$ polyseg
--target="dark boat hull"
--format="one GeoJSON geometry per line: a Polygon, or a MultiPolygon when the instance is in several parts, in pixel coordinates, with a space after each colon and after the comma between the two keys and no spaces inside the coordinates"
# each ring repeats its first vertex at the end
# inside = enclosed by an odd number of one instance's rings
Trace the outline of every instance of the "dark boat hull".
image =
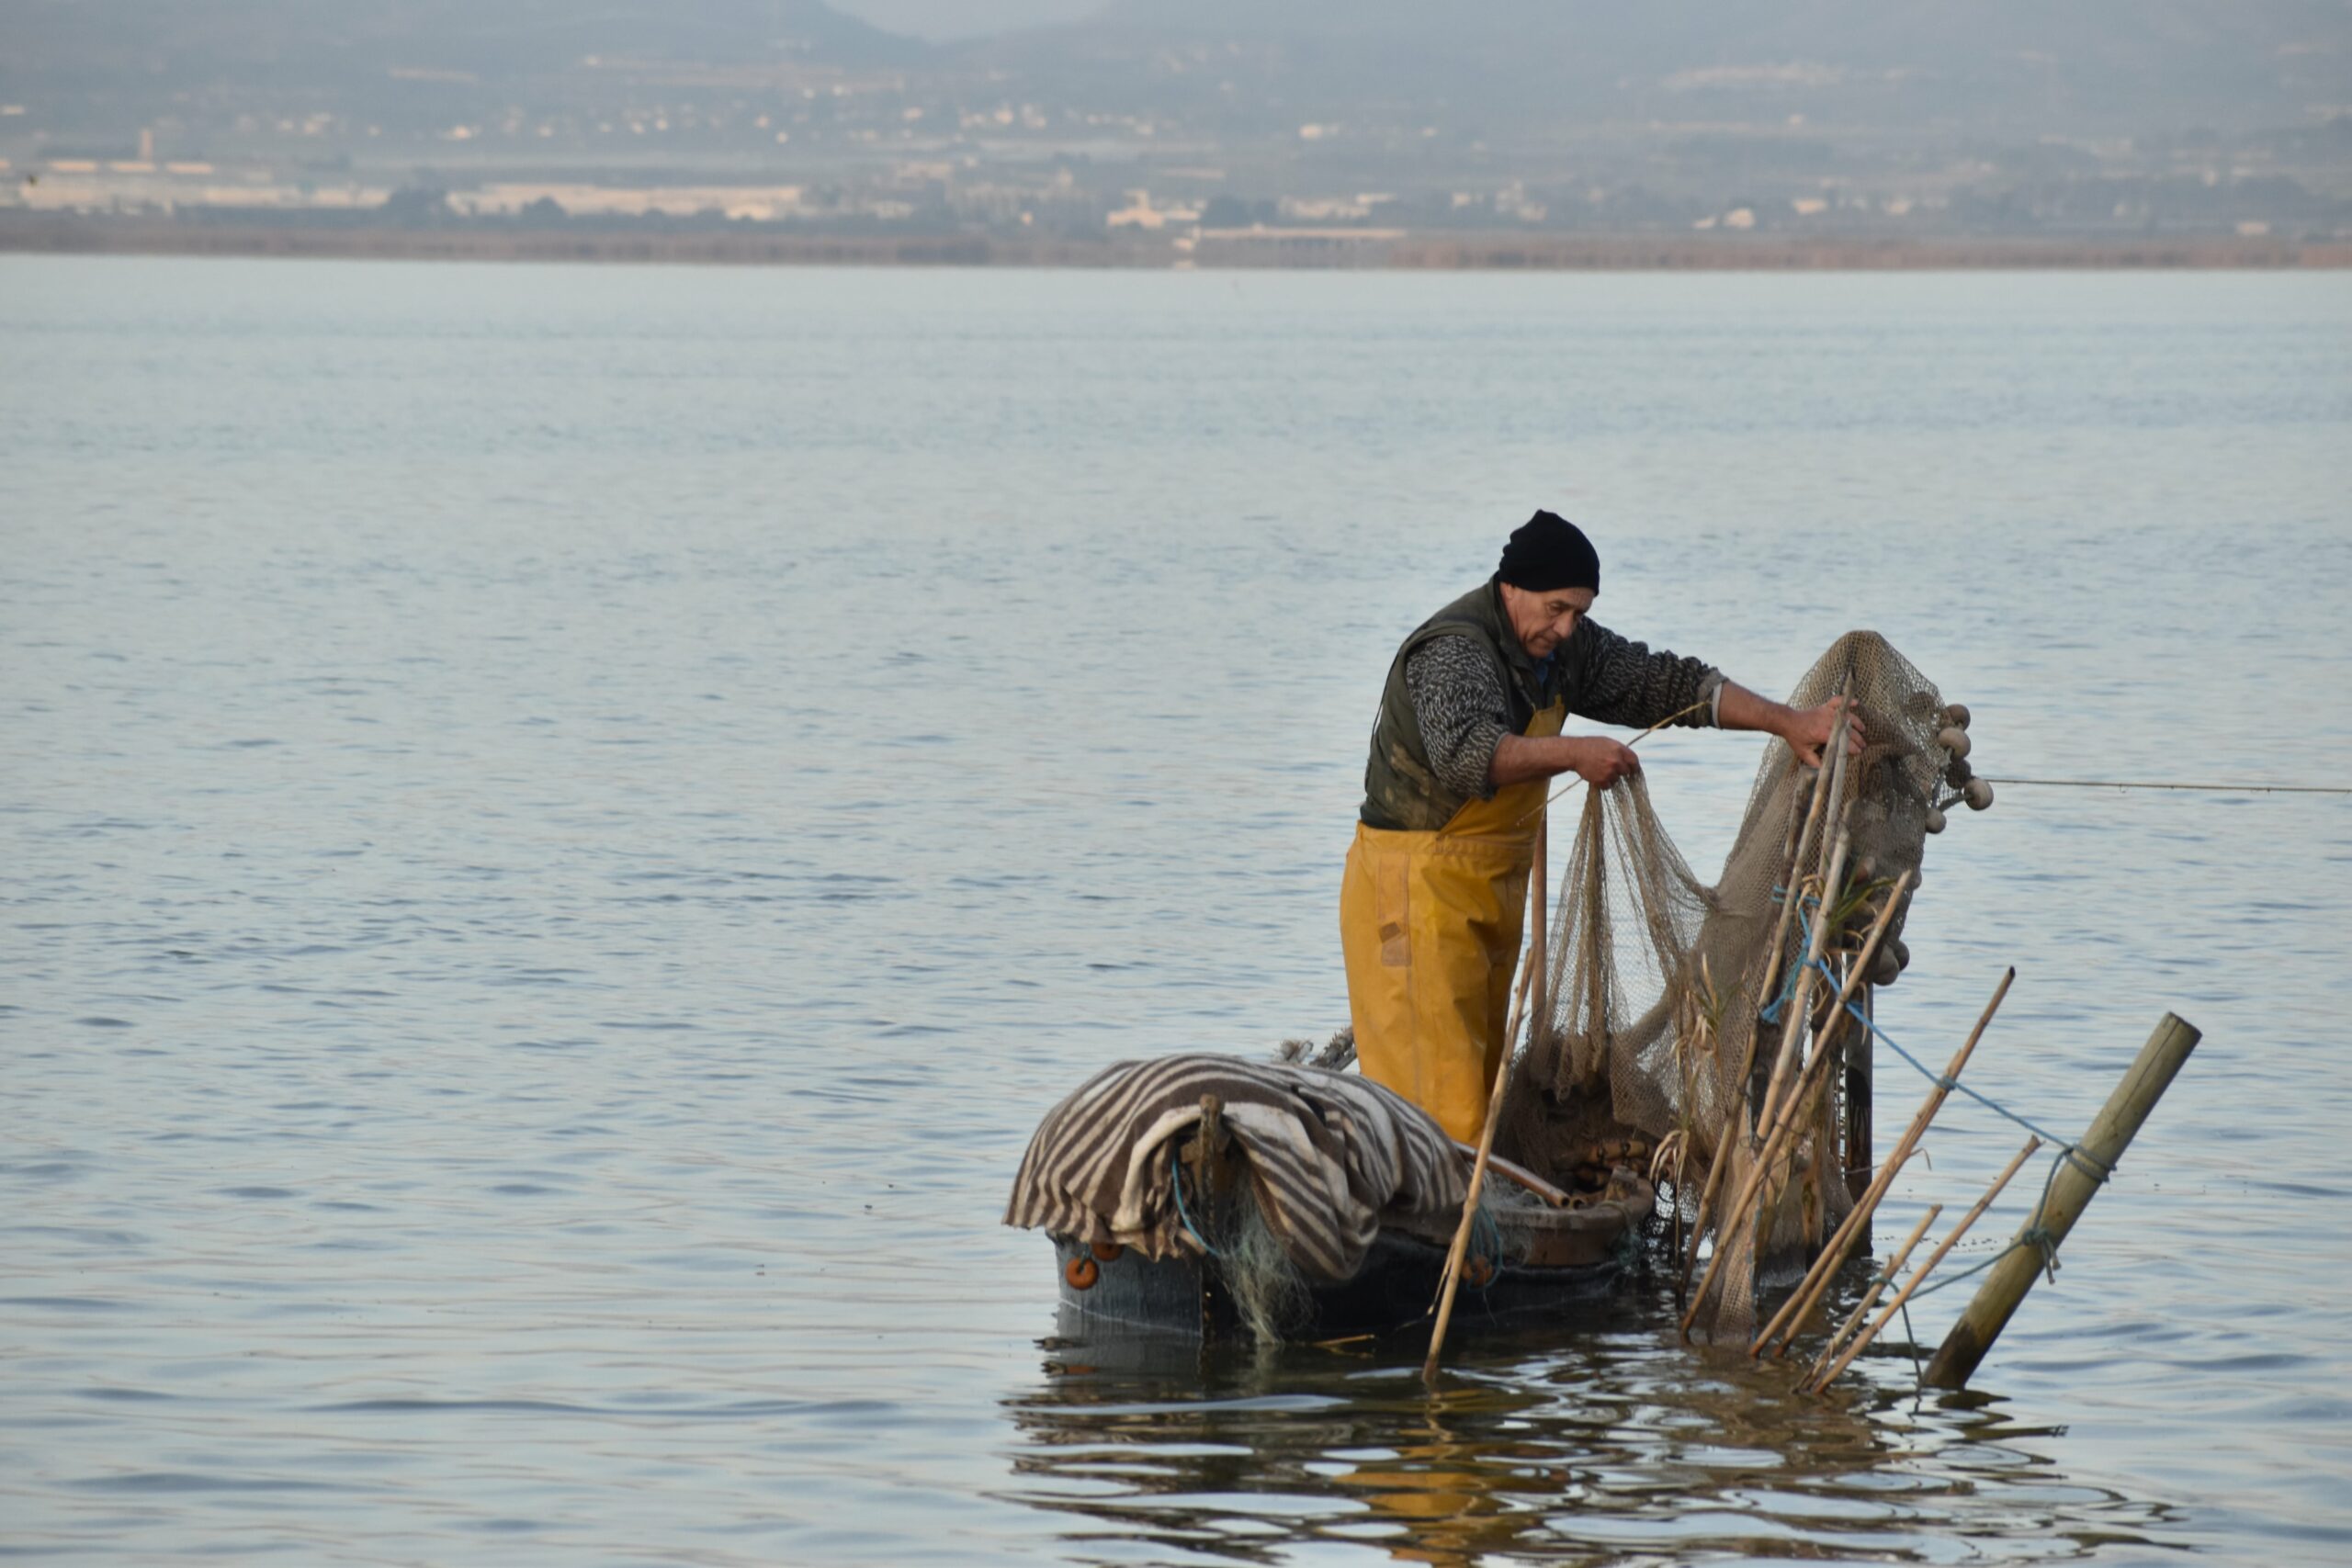
{"type": "MultiPolygon", "coordinates": [[[[1238,1319],[1213,1265],[1193,1257],[1154,1260],[1132,1250],[1096,1248],[1057,1236],[1060,1306],[1065,1325],[1080,1333],[1091,1327],[1211,1339],[1233,1333],[1238,1319]]],[[[1417,1239],[1385,1232],[1376,1238],[1357,1273],[1348,1280],[1313,1286],[1308,1320],[1284,1326],[1286,1337],[1311,1340],[1398,1330],[1430,1319],[1442,1280],[1446,1250],[1417,1239]]],[[[1463,1328],[1529,1323],[1607,1296],[1616,1290],[1627,1267],[1623,1252],[1638,1245],[1629,1232],[1623,1247],[1593,1261],[1565,1267],[1541,1267],[1505,1260],[1478,1281],[1465,1276],[1456,1303],[1453,1323],[1463,1328]]]]}

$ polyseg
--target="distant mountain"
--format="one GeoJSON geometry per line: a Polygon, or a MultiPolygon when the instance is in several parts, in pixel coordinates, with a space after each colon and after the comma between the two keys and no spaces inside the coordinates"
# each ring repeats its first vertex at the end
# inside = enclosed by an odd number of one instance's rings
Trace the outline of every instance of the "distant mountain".
{"type": "Polygon", "coordinates": [[[379,80],[392,71],[453,73],[489,80],[546,77],[570,72],[590,59],[734,64],[803,61],[854,67],[917,65],[931,56],[928,46],[850,17],[819,0],[209,0],[195,6],[163,0],[13,0],[0,43],[0,81],[122,85],[141,80],[330,88],[353,78],[379,80]]]}
{"type": "MultiPolygon", "coordinates": [[[[871,25],[885,15],[946,34],[960,5],[974,20],[1071,13],[1066,0],[0,0],[0,204],[236,205],[181,179],[187,164],[216,165],[323,211],[360,192],[541,182],[695,192],[719,221],[790,221],[854,233],[1154,234],[1215,211],[1221,223],[1527,232],[2285,233],[2352,236],[2352,0],[1110,0],[1080,18],[933,45],[871,25]],[[760,202],[712,194],[741,186],[798,193],[760,202]]],[[[576,197],[582,212],[626,201],[576,197]]]]}
{"type": "MultiPolygon", "coordinates": [[[[1508,141],[1601,124],[1808,123],[2025,138],[2309,124],[2321,113],[2352,111],[2352,0],[1109,0],[1081,19],[937,47],[885,30],[820,0],[10,0],[0,16],[0,87],[15,95],[87,89],[150,102],[203,87],[348,95],[359,85],[436,75],[493,85],[578,76],[586,62],[744,68],[780,62],[971,76],[1114,115],[1205,111],[1206,125],[1411,120],[1508,141]]],[[[1021,20],[1069,12],[1083,0],[854,0],[933,30],[954,30],[954,12],[1021,20]]]]}
{"type": "Polygon", "coordinates": [[[1311,115],[1345,118],[1351,101],[1417,102],[1566,121],[1634,116],[1679,120],[1746,118],[1774,109],[2031,134],[2145,130],[2156,126],[2278,124],[2307,120],[2315,109],[2352,109],[2352,3],[2342,0],[1113,0],[1096,17],[1004,45],[1001,59],[1034,58],[1041,70],[1126,68],[1162,78],[1189,68],[1283,95],[1311,115]]]}
{"type": "Polygon", "coordinates": [[[840,9],[891,31],[933,39],[967,39],[1076,20],[1101,10],[1104,0],[833,0],[840,9]]]}

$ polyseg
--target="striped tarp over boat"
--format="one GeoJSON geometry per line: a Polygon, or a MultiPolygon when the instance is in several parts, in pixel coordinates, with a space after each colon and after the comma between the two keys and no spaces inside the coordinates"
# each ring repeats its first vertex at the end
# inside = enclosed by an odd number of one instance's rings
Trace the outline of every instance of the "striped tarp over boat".
{"type": "Polygon", "coordinates": [[[1243,1153],[1260,1211],[1295,1264],[1311,1278],[1349,1279],[1384,1224],[1440,1242],[1450,1238],[1466,1193],[1466,1171],[1459,1151],[1434,1120],[1385,1088],[1360,1077],[1303,1066],[1198,1053],[1114,1065],[1088,1081],[1046,1114],[1029,1144],[1008,1205],[1005,1224],[1091,1242],[1117,1242],[1156,1259],[1201,1250],[1178,1213],[1171,1179],[1174,1145],[1199,1121],[1202,1096],[1218,1096],[1226,1126],[1243,1153]]]}

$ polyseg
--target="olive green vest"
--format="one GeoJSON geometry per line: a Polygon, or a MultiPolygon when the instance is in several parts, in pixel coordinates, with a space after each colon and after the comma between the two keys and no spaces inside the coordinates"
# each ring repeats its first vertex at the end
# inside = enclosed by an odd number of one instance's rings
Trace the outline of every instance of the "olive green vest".
{"type": "Polygon", "coordinates": [[[1510,725],[1513,733],[1523,732],[1535,712],[1555,699],[1546,694],[1544,675],[1522,650],[1503,610],[1497,579],[1492,579],[1433,615],[1403,641],[1387,672],[1365,770],[1365,798],[1360,816],[1365,826],[1388,830],[1433,831],[1442,827],[1469,799],[1447,788],[1431,771],[1419,721],[1407,685],[1405,668],[1409,654],[1431,638],[1443,636],[1466,636],[1492,657],[1510,703],[1510,725]]]}

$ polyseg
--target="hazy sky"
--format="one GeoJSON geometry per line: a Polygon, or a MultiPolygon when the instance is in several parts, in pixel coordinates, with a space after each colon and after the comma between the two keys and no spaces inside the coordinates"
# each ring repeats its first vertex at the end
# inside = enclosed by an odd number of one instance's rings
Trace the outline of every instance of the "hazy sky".
{"type": "Polygon", "coordinates": [[[932,39],[967,37],[1016,28],[1072,19],[1100,8],[1105,0],[830,0],[836,9],[892,30],[932,39]]]}

